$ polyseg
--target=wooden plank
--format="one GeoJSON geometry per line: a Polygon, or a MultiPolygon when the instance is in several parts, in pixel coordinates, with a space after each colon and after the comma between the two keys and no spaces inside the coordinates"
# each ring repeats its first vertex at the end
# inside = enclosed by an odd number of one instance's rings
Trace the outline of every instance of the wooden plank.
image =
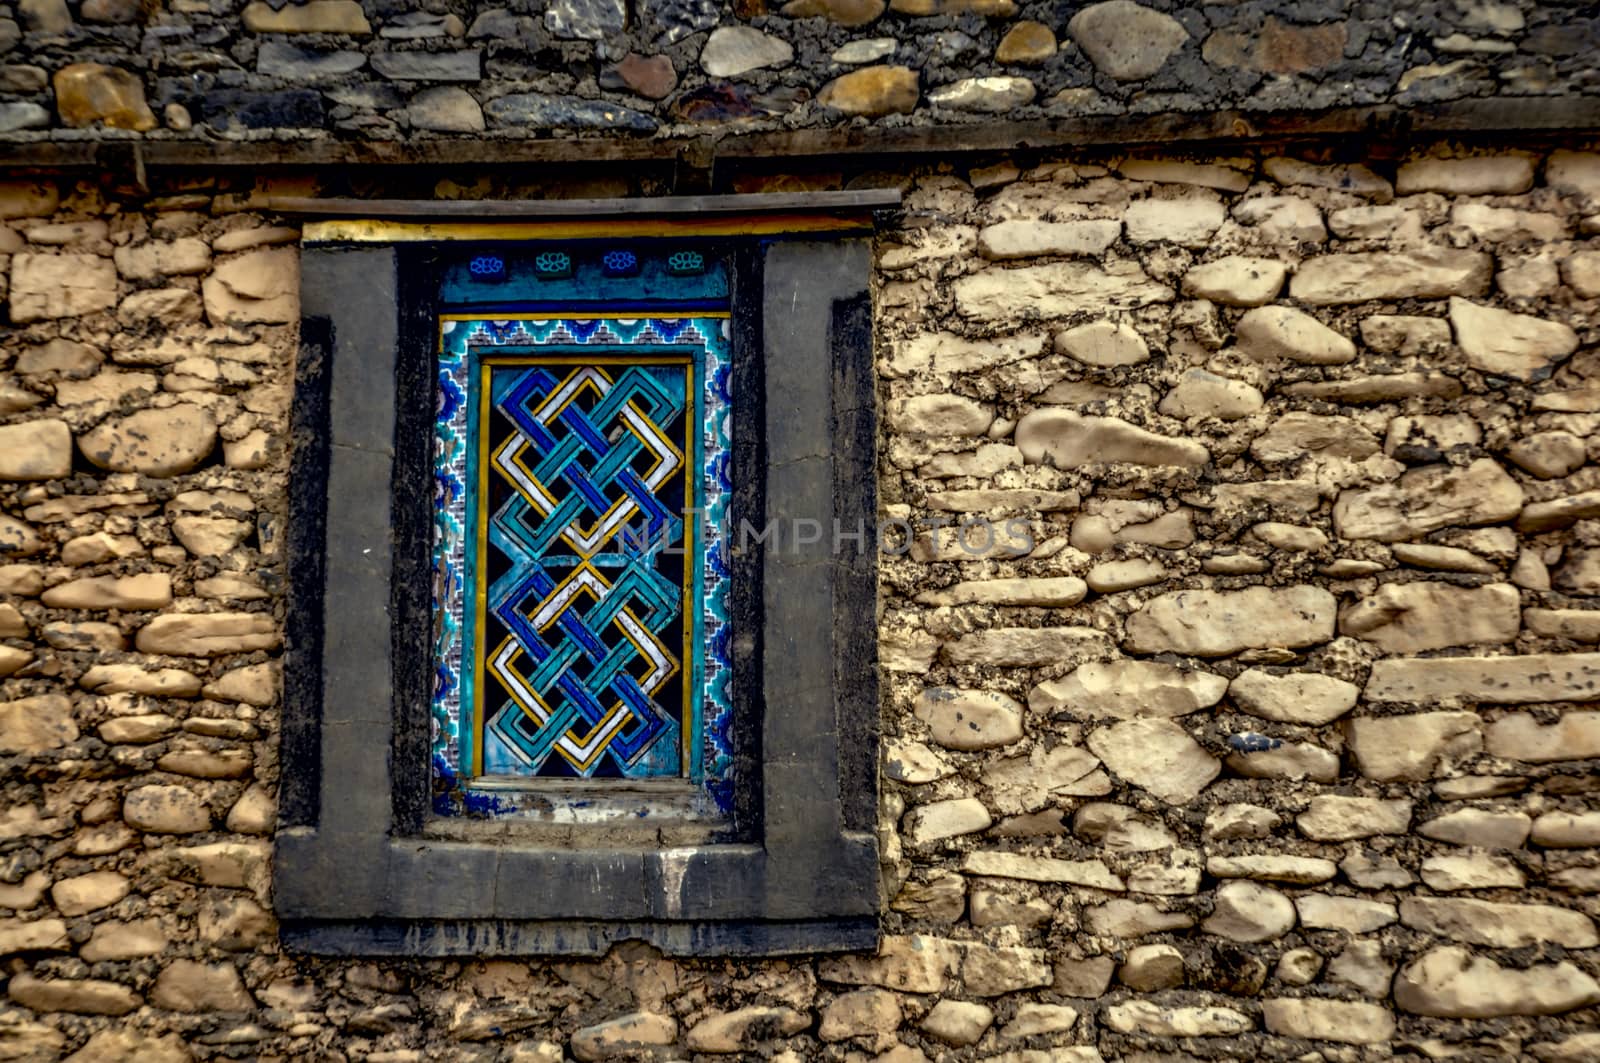
{"type": "MultiPolygon", "coordinates": [[[[420,142],[355,142],[332,140],[223,142],[177,139],[0,143],[0,166],[17,169],[68,170],[96,168],[109,161],[124,162],[133,147],[147,169],[252,169],[344,166],[437,169],[462,166],[507,166],[552,163],[614,172],[620,165],[705,168],[709,164],[787,163],[832,164],[848,156],[857,165],[875,158],[935,157],[1071,147],[1085,151],[1179,144],[1187,151],[1225,144],[1230,151],[1249,143],[1444,135],[1481,139],[1515,133],[1524,138],[1591,141],[1600,135],[1600,96],[1471,98],[1434,104],[1350,107],[1313,112],[1208,111],[1143,115],[1078,116],[1024,121],[984,121],[908,127],[835,127],[672,138],[619,138],[575,137],[517,140],[497,136],[420,142]]],[[[724,175],[731,165],[716,167],[724,175]]]]}
{"type": "Polygon", "coordinates": [[[897,189],[615,199],[559,199],[506,201],[454,200],[418,200],[269,197],[265,206],[278,213],[294,215],[420,220],[543,220],[577,218],[666,218],[681,219],[751,217],[785,214],[856,214],[899,207],[902,195],[897,189]]]}
{"type": "Polygon", "coordinates": [[[306,245],[466,241],[724,236],[871,231],[873,224],[872,214],[797,213],[716,216],[608,217],[601,215],[573,219],[553,218],[538,220],[481,217],[476,220],[417,221],[370,217],[355,200],[349,217],[309,219],[302,228],[302,241],[306,245]]]}

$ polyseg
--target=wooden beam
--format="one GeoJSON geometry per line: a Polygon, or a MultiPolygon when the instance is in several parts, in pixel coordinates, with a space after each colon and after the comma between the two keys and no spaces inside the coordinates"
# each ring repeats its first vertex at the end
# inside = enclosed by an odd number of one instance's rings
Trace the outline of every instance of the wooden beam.
{"type": "MultiPolygon", "coordinates": [[[[511,166],[552,163],[608,170],[659,162],[664,168],[718,166],[719,173],[771,164],[837,165],[842,159],[861,167],[875,158],[940,159],[1014,151],[1071,148],[1090,152],[1156,146],[1173,150],[1238,149],[1251,144],[1446,136],[1480,140],[1514,134],[1522,141],[1562,143],[1600,138],[1600,96],[1474,98],[1422,105],[1349,107],[1312,112],[1207,111],[1142,115],[1079,116],[1016,121],[990,120],[892,128],[847,126],[671,138],[568,137],[517,140],[495,132],[476,138],[397,142],[357,142],[333,140],[227,141],[148,137],[139,141],[144,169],[276,169],[346,167],[398,167],[433,170],[464,166],[511,166]]],[[[99,169],[110,156],[125,159],[127,139],[113,141],[27,142],[0,143],[0,167],[45,170],[99,169]]]]}
{"type": "Polygon", "coordinates": [[[690,223],[707,218],[729,219],[745,216],[844,214],[853,215],[899,207],[902,195],[898,189],[873,190],[617,199],[559,199],[500,201],[478,200],[379,200],[271,197],[265,207],[280,214],[328,217],[392,219],[408,221],[445,220],[547,221],[560,219],[649,218],[679,219],[690,223]]]}

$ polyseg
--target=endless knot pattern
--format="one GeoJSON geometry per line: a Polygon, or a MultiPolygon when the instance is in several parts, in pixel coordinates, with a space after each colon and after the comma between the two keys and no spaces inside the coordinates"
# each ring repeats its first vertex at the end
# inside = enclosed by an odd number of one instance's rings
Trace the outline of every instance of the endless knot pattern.
{"type": "Polygon", "coordinates": [[[434,758],[438,812],[494,813],[511,810],[499,797],[471,790],[474,775],[690,777],[726,812],[732,801],[730,633],[727,620],[730,403],[727,321],[720,318],[447,319],[440,352],[436,422],[434,592],[435,626],[434,758]],[[690,498],[701,513],[687,530],[680,514],[690,498]]]}
{"type": "Polygon", "coordinates": [[[489,518],[490,551],[505,556],[510,565],[488,588],[487,610],[506,634],[488,649],[487,670],[509,697],[502,705],[485,704],[489,728],[510,753],[541,774],[552,751],[578,774],[590,776],[610,755],[619,774],[679,774],[679,721],[653,697],[681,670],[681,663],[657,634],[677,631],[683,587],[661,575],[650,544],[678,541],[682,522],[657,495],[681,478],[686,458],[667,432],[687,412],[687,366],[629,367],[614,375],[595,367],[575,367],[564,378],[543,367],[494,369],[492,408],[509,423],[509,433],[494,445],[490,475],[513,487],[489,518]],[[639,519],[648,536],[618,534],[639,519]],[[612,556],[595,556],[610,546],[612,556]]]}

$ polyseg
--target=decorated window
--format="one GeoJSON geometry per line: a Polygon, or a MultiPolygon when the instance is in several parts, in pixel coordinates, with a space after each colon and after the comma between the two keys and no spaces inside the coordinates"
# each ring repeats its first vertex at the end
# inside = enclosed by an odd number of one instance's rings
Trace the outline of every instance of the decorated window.
{"type": "Polygon", "coordinates": [[[295,449],[286,540],[290,584],[274,901],[285,948],[338,955],[581,955],[639,939],[676,954],[754,955],[870,947],[878,940],[876,567],[875,422],[869,270],[872,209],[894,201],[893,193],[836,193],[796,200],[781,196],[522,204],[306,202],[303,250],[301,346],[294,397],[295,449]]]}
{"type": "Polygon", "coordinates": [[[727,817],[733,807],[729,578],[732,409],[728,265],[714,248],[648,243],[626,247],[600,242],[469,256],[446,272],[441,294],[435,439],[433,809],[437,814],[498,816],[545,810],[564,785],[586,796],[591,810],[637,811],[671,804],[702,817],[727,817]]]}

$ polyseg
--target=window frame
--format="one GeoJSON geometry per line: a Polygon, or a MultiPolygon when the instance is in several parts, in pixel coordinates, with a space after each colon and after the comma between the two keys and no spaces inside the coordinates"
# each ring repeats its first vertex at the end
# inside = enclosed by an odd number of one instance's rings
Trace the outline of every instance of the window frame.
{"type": "MultiPolygon", "coordinates": [[[[454,220],[312,224],[302,246],[302,331],[293,409],[294,449],[286,545],[289,577],[280,811],[274,866],[275,902],[283,944],[305,952],[346,955],[596,955],[618,941],[638,938],[677,955],[759,955],[869,948],[878,941],[879,879],[876,837],[878,699],[875,542],[839,553],[835,536],[744,551],[754,627],[735,649],[735,701],[750,712],[732,837],[667,845],[578,825],[559,838],[529,838],[492,823],[449,839],[423,836],[430,794],[432,436],[437,270],[431,263],[452,238],[454,220]]],[[[460,240],[521,239],[573,231],[573,224],[509,220],[508,208],[579,215],[603,233],[638,226],[649,211],[740,237],[734,287],[735,465],[736,509],[791,528],[795,520],[838,520],[845,529],[876,527],[876,424],[870,291],[870,212],[898,202],[895,193],[838,193],[804,198],[807,214],[788,196],[700,197],[694,200],[489,205],[502,223],[459,223],[460,240]]],[[[311,209],[347,218],[372,218],[374,204],[324,202],[311,209]]]]}

